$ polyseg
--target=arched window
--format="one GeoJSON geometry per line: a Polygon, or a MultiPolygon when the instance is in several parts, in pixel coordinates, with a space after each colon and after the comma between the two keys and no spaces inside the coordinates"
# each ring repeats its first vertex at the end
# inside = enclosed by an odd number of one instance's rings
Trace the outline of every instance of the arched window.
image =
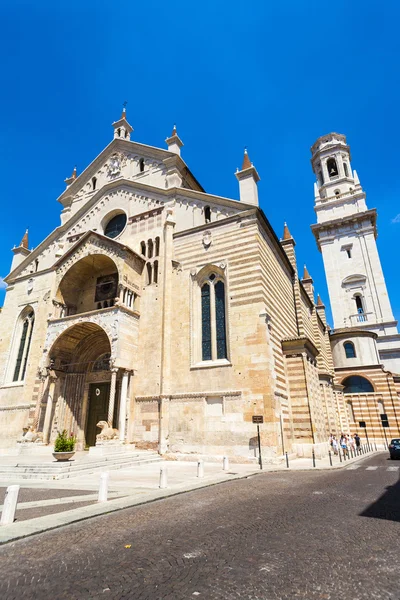
{"type": "Polygon", "coordinates": [[[146,244],[143,240],[141,243],[141,254],[144,256],[146,256],[146,244]]]}
{"type": "Polygon", "coordinates": [[[153,256],[153,242],[150,238],[147,243],[148,257],[148,258],[152,258],[153,256]]]}
{"type": "Polygon", "coordinates": [[[159,256],[160,246],[160,239],[161,238],[157,237],[155,239],[155,256],[159,256]]]}
{"type": "Polygon", "coordinates": [[[104,231],[104,235],[111,238],[115,238],[122,232],[125,227],[127,220],[126,214],[122,213],[118,214],[109,221],[105,227],[104,231]]]}
{"type": "Polygon", "coordinates": [[[141,173],[144,172],[145,163],[143,158],[142,157],[139,161],[139,169],[141,173]]]}
{"type": "Polygon", "coordinates": [[[345,352],[346,356],[346,358],[355,358],[356,356],[355,348],[353,343],[351,342],[345,342],[344,345],[345,352]]]}
{"type": "Polygon", "coordinates": [[[361,376],[349,376],[341,383],[344,387],[343,394],[367,393],[373,393],[374,389],[371,383],[365,378],[361,376]]]}
{"type": "Polygon", "coordinates": [[[379,414],[386,414],[385,411],[385,409],[383,401],[379,400],[377,404],[378,404],[378,410],[379,414]]]}
{"type": "Polygon", "coordinates": [[[209,206],[205,206],[204,208],[204,212],[205,222],[206,224],[211,222],[211,209],[209,206]]]}
{"type": "Polygon", "coordinates": [[[355,416],[354,411],[353,404],[351,401],[347,401],[346,406],[347,406],[348,418],[350,422],[354,423],[355,421],[355,416]]]}
{"type": "Polygon", "coordinates": [[[327,168],[328,174],[330,178],[334,178],[334,177],[338,176],[338,170],[336,160],[333,158],[329,158],[327,162],[327,168]]]}
{"type": "Polygon", "coordinates": [[[156,259],[153,264],[153,283],[157,284],[158,282],[158,262],[156,259]]]}
{"type": "Polygon", "coordinates": [[[359,313],[363,313],[364,311],[362,300],[361,296],[356,294],[355,299],[357,311],[359,313]]]}
{"type": "Polygon", "coordinates": [[[121,128],[118,128],[117,131],[119,138],[121,135],[121,128]]]}
{"type": "Polygon", "coordinates": [[[151,263],[147,263],[147,285],[151,285],[152,281],[152,265],[151,263]]]}
{"type": "Polygon", "coordinates": [[[24,381],[27,363],[31,342],[34,323],[34,313],[32,309],[28,309],[28,312],[24,311],[22,314],[19,322],[17,328],[19,335],[18,347],[13,376],[13,381],[24,381]]]}
{"type": "Polygon", "coordinates": [[[95,190],[96,189],[97,179],[98,178],[94,177],[92,179],[92,190],[95,190]]]}
{"type": "Polygon", "coordinates": [[[202,336],[201,355],[203,361],[222,359],[227,359],[227,353],[226,312],[225,287],[224,282],[216,274],[211,273],[201,287],[201,328],[202,336]]]}
{"type": "Polygon", "coordinates": [[[343,162],[344,172],[346,177],[350,176],[349,175],[349,173],[347,163],[343,162]]]}

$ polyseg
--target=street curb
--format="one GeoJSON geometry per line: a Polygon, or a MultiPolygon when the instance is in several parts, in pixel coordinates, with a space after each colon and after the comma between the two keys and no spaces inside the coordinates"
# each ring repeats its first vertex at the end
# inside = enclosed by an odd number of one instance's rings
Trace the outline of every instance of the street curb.
{"type": "Polygon", "coordinates": [[[244,475],[234,474],[227,479],[220,479],[206,482],[202,481],[179,489],[168,489],[147,494],[145,498],[131,498],[127,496],[110,500],[105,503],[98,503],[64,512],[44,516],[29,520],[0,527],[0,545],[5,544],[56,529],[65,526],[99,516],[108,514],[129,508],[142,505],[171,497],[217,485],[273,472],[285,472],[328,471],[343,468],[381,453],[382,451],[378,451],[351,459],[337,465],[324,467],[315,467],[292,469],[273,468],[253,471],[244,475]]]}

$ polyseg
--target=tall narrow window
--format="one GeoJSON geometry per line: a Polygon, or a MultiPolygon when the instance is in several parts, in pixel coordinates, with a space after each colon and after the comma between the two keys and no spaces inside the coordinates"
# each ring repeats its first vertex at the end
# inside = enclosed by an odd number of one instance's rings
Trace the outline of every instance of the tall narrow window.
{"type": "Polygon", "coordinates": [[[379,414],[385,414],[385,409],[383,401],[379,400],[378,401],[378,410],[379,414]]]}
{"type": "Polygon", "coordinates": [[[149,239],[147,244],[148,254],[148,258],[152,258],[153,256],[153,241],[150,239],[149,239]]]}
{"type": "Polygon", "coordinates": [[[208,283],[205,283],[201,289],[201,309],[202,331],[202,361],[212,360],[211,328],[211,316],[210,293],[210,287],[208,283]]]}
{"type": "Polygon", "coordinates": [[[208,206],[207,205],[204,209],[205,222],[206,224],[211,222],[211,208],[208,206]]]}
{"type": "Polygon", "coordinates": [[[367,319],[365,314],[364,313],[363,299],[362,299],[361,295],[357,294],[354,298],[356,303],[356,307],[358,315],[357,320],[360,322],[366,321],[367,319]]]}
{"type": "Polygon", "coordinates": [[[144,172],[144,160],[142,157],[139,161],[139,169],[141,173],[144,172]]]}
{"type": "Polygon", "coordinates": [[[92,190],[96,190],[97,180],[96,176],[95,178],[94,176],[92,179],[92,190]]]}
{"type": "Polygon", "coordinates": [[[152,265],[151,263],[147,263],[147,284],[150,285],[151,285],[152,281],[152,265]]]}
{"type": "Polygon", "coordinates": [[[143,240],[141,243],[141,254],[144,256],[146,256],[146,244],[143,240]]]}
{"type": "Polygon", "coordinates": [[[345,342],[344,345],[345,352],[346,356],[346,358],[355,358],[356,356],[355,348],[353,343],[351,342],[345,342]]]}
{"type": "MultiPolygon", "coordinates": [[[[221,275],[212,272],[204,277],[199,278],[201,305],[201,361],[210,361],[223,360],[228,358],[228,349],[227,328],[225,282],[223,280],[221,275]]],[[[194,354],[200,359],[200,347],[194,350],[194,354]]]]}
{"type": "Polygon", "coordinates": [[[156,259],[153,264],[153,281],[156,285],[158,282],[158,262],[156,259]]]}
{"type": "Polygon", "coordinates": [[[349,173],[347,163],[344,162],[343,164],[345,176],[348,177],[349,175],[349,173]]]}
{"type": "Polygon", "coordinates": [[[218,281],[215,285],[215,302],[216,324],[217,357],[218,359],[222,359],[227,357],[226,345],[226,334],[225,311],[225,287],[223,281],[218,281]]]}
{"type": "Polygon", "coordinates": [[[31,310],[23,319],[21,333],[13,376],[13,381],[20,381],[24,379],[26,370],[33,329],[34,321],[34,314],[31,310]]]}
{"type": "Polygon", "coordinates": [[[155,256],[159,256],[160,248],[160,237],[156,237],[155,240],[155,256]]]}

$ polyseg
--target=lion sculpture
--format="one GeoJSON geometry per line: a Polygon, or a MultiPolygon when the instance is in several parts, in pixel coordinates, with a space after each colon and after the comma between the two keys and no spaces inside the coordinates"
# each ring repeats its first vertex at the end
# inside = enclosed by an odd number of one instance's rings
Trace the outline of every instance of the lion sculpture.
{"type": "Polygon", "coordinates": [[[119,435],[119,433],[118,429],[117,429],[110,427],[106,421],[99,421],[96,426],[100,428],[101,429],[101,433],[96,436],[96,439],[101,440],[99,441],[118,439],[119,435]]]}

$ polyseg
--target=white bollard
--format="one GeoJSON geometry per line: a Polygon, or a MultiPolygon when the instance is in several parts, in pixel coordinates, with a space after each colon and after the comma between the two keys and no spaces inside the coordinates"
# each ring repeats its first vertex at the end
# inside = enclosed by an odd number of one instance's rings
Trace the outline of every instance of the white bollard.
{"type": "Polygon", "coordinates": [[[168,480],[167,482],[168,476],[167,467],[165,466],[161,466],[160,471],[159,489],[164,489],[168,487],[168,480]]]}
{"type": "Polygon", "coordinates": [[[223,459],[223,470],[227,471],[228,469],[229,471],[229,458],[226,456],[224,456],[223,459]]]}
{"type": "Polygon", "coordinates": [[[100,482],[98,498],[98,502],[106,502],[108,499],[108,490],[109,476],[109,472],[103,472],[100,476],[100,482]]]}
{"type": "Polygon", "coordinates": [[[197,464],[197,477],[202,478],[204,475],[204,463],[201,459],[197,464]]]}
{"type": "Polygon", "coordinates": [[[13,523],[14,521],[17,504],[20,487],[19,485],[14,485],[7,487],[1,518],[0,525],[8,525],[13,523]]]}

